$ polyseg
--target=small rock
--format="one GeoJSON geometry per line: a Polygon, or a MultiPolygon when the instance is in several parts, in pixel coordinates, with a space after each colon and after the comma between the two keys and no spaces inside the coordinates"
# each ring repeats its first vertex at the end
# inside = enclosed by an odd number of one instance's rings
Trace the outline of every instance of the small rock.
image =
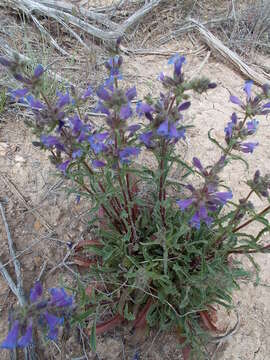
{"type": "Polygon", "coordinates": [[[0,142],[0,156],[5,156],[7,152],[8,148],[8,144],[3,142],[0,142]]]}
{"type": "Polygon", "coordinates": [[[26,159],[19,155],[15,155],[15,159],[14,157],[15,162],[17,162],[21,163],[26,162],[26,159]]]}

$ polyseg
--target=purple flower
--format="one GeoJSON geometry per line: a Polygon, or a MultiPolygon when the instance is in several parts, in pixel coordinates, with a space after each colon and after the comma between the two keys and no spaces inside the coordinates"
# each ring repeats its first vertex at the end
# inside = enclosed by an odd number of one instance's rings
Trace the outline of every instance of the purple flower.
{"type": "Polygon", "coordinates": [[[50,291],[51,298],[49,302],[49,305],[59,307],[68,307],[72,306],[73,301],[73,297],[68,295],[63,288],[51,288],[50,291]]]}
{"type": "Polygon", "coordinates": [[[195,228],[199,229],[202,221],[206,223],[207,226],[210,226],[213,220],[212,218],[208,216],[207,210],[205,206],[201,206],[198,211],[194,214],[190,221],[191,226],[195,227],[195,228]]]}
{"type": "Polygon", "coordinates": [[[239,150],[245,153],[253,153],[254,149],[260,144],[258,142],[254,143],[250,142],[245,142],[247,143],[242,143],[238,144],[239,150]]]}
{"type": "Polygon", "coordinates": [[[0,348],[4,349],[13,349],[17,346],[17,342],[18,338],[20,325],[18,320],[15,320],[15,321],[5,340],[2,343],[0,347],[0,348]]]}
{"type": "Polygon", "coordinates": [[[130,162],[129,157],[134,156],[138,156],[140,152],[140,149],[135,147],[126,147],[126,148],[120,151],[119,153],[120,161],[123,163],[128,163],[130,162]]]}
{"type": "Polygon", "coordinates": [[[232,199],[233,195],[231,191],[227,191],[229,192],[215,192],[213,195],[213,200],[214,202],[216,198],[217,205],[218,204],[222,204],[222,205],[226,204],[228,200],[232,199]]]}
{"type": "Polygon", "coordinates": [[[39,101],[40,100],[35,99],[31,96],[29,100],[28,101],[30,105],[33,110],[42,110],[44,108],[44,104],[39,101]]]}
{"type": "Polygon", "coordinates": [[[111,100],[111,96],[109,92],[106,90],[104,86],[100,86],[97,90],[96,92],[98,97],[104,101],[109,101],[111,100]]]}
{"type": "Polygon", "coordinates": [[[29,345],[33,342],[33,329],[32,322],[31,319],[28,326],[27,326],[25,334],[19,338],[18,342],[18,346],[23,348],[28,346],[29,345]]]}
{"type": "Polygon", "coordinates": [[[95,154],[97,154],[103,151],[107,151],[107,147],[104,143],[108,136],[109,135],[108,132],[106,132],[104,133],[95,134],[89,137],[88,140],[92,149],[94,150],[95,154]]]}
{"type": "Polygon", "coordinates": [[[253,83],[253,81],[251,80],[249,80],[245,82],[244,88],[243,88],[247,95],[247,100],[248,102],[251,98],[251,90],[253,83]]]}
{"type": "Polygon", "coordinates": [[[265,109],[266,108],[270,108],[270,102],[265,104],[261,107],[265,109]]]}
{"type": "Polygon", "coordinates": [[[157,130],[157,134],[161,136],[166,137],[168,135],[169,131],[169,126],[167,118],[165,121],[161,123],[157,130]]]}
{"type": "Polygon", "coordinates": [[[83,155],[83,151],[80,149],[78,149],[72,152],[72,158],[74,159],[79,158],[83,155]]]}
{"type": "Polygon", "coordinates": [[[240,106],[244,106],[243,102],[237,97],[233,95],[230,96],[230,101],[235,104],[240,106]]]}
{"type": "Polygon", "coordinates": [[[58,317],[51,314],[50,314],[46,311],[44,315],[45,319],[46,319],[49,330],[48,333],[48,338],[51,340],[56,340],[58,335],[58,326],[60,326],[62,325],[64,320],[63,317],[58,317]]]}
{"type": "Polygon", "coordinates": [[[70,104],[70,100],[71,102],[70,96],[68,92],[65,92],[67,93],[63,95],[62,93],[58,92],[58,97],[59,97],[58,101],[56,105],[57,108],[61,108],[65,106],[66,105],[70,104]]]}
{"type": "Polygon", "coordinates": [[[43,293],[43,289],[42,284],[38,281],[37,281],[34,286],[35,287],[31,288],[30,293],[30,302],[33,303],[40,299],[40,297],[41,297],[43,293]]]}
{"type": "Polygon", "coordinates": [[[38,64],[34,71],[34,77],[37,78],[38,78],[43,75],[44,71],[44,69],[42,65],[40,64],[38,64]]]}
{"type": "Polygon", "coordinates": [[[193,157],[193,165],[202,172],[204,171],[204,167],[202,165],[200,161],[197,157],[193,157]]]}
{"type": "Polygon", "coordinates": [[[147,103],[139,102],[138,102],[136,106],[136,111],[139,117],[140,117],[147,114],[152,114],[150,113],[154,112],[154,108],[148,104],[147,103]]]}
{"type": "Polygon", "coordinates": [[[129,130],[129,137],[133,136],[137,130],[138,130],[142,127],[141,126],[136,124],[134,125],[130,125],[127,129],[128,132],[129,130]]]}
{"type": "Polygon", "coordinates": [[[181,111],[186,110],[190,107],[191,103],[192,102],[188,101],[183,103],[178,107],[178,111],[181,111]]]}
{"type": "Polygon", "coordinates": [[[174,64],[174,74],[179,77],[181,74],[182,65],[187,62],[184,56],[180,56],[179,54],[176,54],[169,59],[168,64],[174,64]]]}
{"type": "Polygon", "coordinates": [[[26,88],[22,88],[24,89],[19,89],[11,91],[11,95],[12,95],[16,98],[22,98],[30,91],[26,88]]]}
{"type": "Polygon", "coordinates": [[[104,106],[104,105],[100,100],[94,110],[95,112],[105,114],[109,116],[110,114],[110,112],[108,108],[104,106]]]}
{"type": "Polygon", "coordinates": [[[0,57],[0,64],[4,65],[2,66],[10,67],[12,63],[4,57],[0,57]]]}
{"type": "Polygon", "coordinates": [[[190,198],[187,199],[179,200],[176,202],[180,209],[183,211],[187,208],[190,207],[195,200],[196,199],[190,198]]]}
{"type": "Polygon", "coordinates": [[[60,143],[59,138],[55,137],[57,136],[47,135],[41,135],[41,141],[45,147],[50,148],[54,146],[60,150],[63,150],[64,148],[62,144],[60,143]]]}
{"type": "Polygon", "coordinates": [[[106,164],[106,163],[100,160],[93,160],[92,162],[92,166],[95,168],[101,168],[107,165],[106,164]]]}
{"type": "Polygon", "coordinates": [[[137,95],[136,88],[135,86],[131,88],[126,91],[126,96],[128,100],[129,101],[133,100],[137,95]]]}
{"type": "Polygon", "coordinates": [[[154,145],[152,139],[153,136],[153,132],[151,131],[144,133],[139,136],[139,139],[148,147],[152,147],[154,145]]]}
{"type": "Polygon", "coordinates": [[[256,131],[259,124],[259,121],[255,119],[252,120],[248,122],[247,123],[247,129],[248,135],[253,135],[256,131]]]}
{"type": "Polygon", "coordinates": [[[165,79],[165,74],[162,72],[161,72],[158,77],[157,79],[163,82],[165,79]]]}
{"type": "Polygon", "coordinates": [[[232,121],[228,123],[227,124],[227,125],[224,130],[226,135],[226,138],[229,139],[231,138],[233,134],[233,130],[234,130],[237,124],[237,120],[238,121],[236,113],[234,113],[231,115],[231,119],[232,121]]]}
{"type": "Polygon", "coordinates": [[[120,110],[120,118],[123,120],[125,120],[132,116],[132,109],[129,103],[127,104],[122,106],[120,110]]]}
{"type": "Polygon", "coordinates": [[[75,135],[79,133],[83,126],[83,124],[81,120],[80,119],[76,113],[73,118],[69,118],[69,120],[70,126],[72,130],[72,134],[75,135]]]}
{"type": "Polygon", "coordinates": [[[66,174],[66,171],[70,163],[70,160],[67,160],[56,167],[64,174],[66,174]]]}
{"type": "Polygon", "coordinates": [[[92,86],[88,86],[88,87],[84,93],[81,98],[83,99],[81,100],[85,100],[89,97],[93,95],[93,91],[91,87],[92,86]]]}

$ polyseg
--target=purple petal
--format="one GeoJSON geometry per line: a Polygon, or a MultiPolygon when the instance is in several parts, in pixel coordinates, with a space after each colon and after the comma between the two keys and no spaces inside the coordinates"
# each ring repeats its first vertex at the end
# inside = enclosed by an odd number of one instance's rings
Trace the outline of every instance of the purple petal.
{"type": "Polygon", "coordinates": [[[44,69],[42,65],[40,64],[38,64],[34,71],[34,76],[35,78],[39,78],[44,72],[44,69]]]}
{"type": "Polygon", "coordinates": [[[120,151],[119,154],[120,160],[123,162],[128,162],[128,158],[131,156],[138,156],[140,152],[140,149],[135,147],[126,147],[126,148],[120,151]]]}
{"type": "Polygon", "coordinates": [[[165,80],[165,76],[163,72],[161,72],[158,77],[158,80],[163,81],[165,80]]]}
{"type": "Polygon", "coordinates": [[[169,138],[172,139],[177,139],[179,138],[179,134],[176,128],[175,124],[173,124],[170,126],[169,133],[169,138]]]}
{"type": "Polygon", "coordinates": [[[69,165],[70,161],[71,160],[68,160],[64,162],[57,166],[58,169],[65,174],[66,174],[66,171],[69,165]]]}
{"type": "Polygon", "coordinates": [[[88,86],[87,90],[86,90],[82,96],[82,99],[85,100],[92,95],[93,95],[93,91],[91,87],[92,86],[88,86]]]}
{"type": "Polygon", "coordinates": [[[265,104],[261,107],[264,108],[270,108],[270,102],[265,104]]]}
{"type": "Polygon", "coordinates": [[[138,102],[136,106],[136,111],[139,117],[140,116],[141,116],[145,114],[150,113],[154,111],[154,108],[148,104],[147,103],[139,102],[138,102]]]}
{"type": "Polygon", "coordinates": [[[200,227],[200,223],[201,219],[200,218],[198,210],[193,216],[190,221],[191,226],[196,228],[199,229],[200,227]]]}
{"type": "Polygon", "coordinates": [[[33,334],[32,321],[30,321],[28,326],[27,326],[25,334],[18,340],[18,346],[23,348],[28,346],[29,345],[33,342],[33,334]]]}
{"type": "Polygon", "coordinates": [[[176,202],[180,209],[183,211],[191,205],[195,200],[196,199],[190,198],[186,199],[180,200],[176,202]]]}
{"type": "Polygon", "coordinates": [[[6,338],[2,343],[0,347],[1,348],[9,349],[13,349],[16,348],[17,344],[18,337],[19,333],[19,322],[20,321],[16,320],[13,325],[6,338]]]}
{"type": "Polygon", "coordinates": [[[111,96],[107,90],[102,86],[98,88],[96,92],[98,97],[104,101],[109,101],[111,98],[111,96]]]}
{"type": "Polygon", "coordinates": [[[29,91],[28,89],[24,88],[22,89],[18,89],[11,92],[11,94],[17,98],[21,98],[25,96],[29,91]]]}
{"type": "Polygon", "coordinates": [[[219,192],[215,193],[215,197],[219,200],[220,203],[224,205],[228,200],[232,199],[233,195],[231,191],[227,191],[229,192],[219,192]]]}
{"type": "Polygon", "coordinates": [[[42,104],[39,100],[35,99],[32,96],[29,101],[29,103],[32,109],[41,110],[44,108],[44,104],[42,104]]]}
{"type": "Polygon", "coordinates": [[[82,122],[78,116],[79,115],[75,115],[73,118],[69,118],[69,120],[70,126],[72,130],[72,134],[74,135],[78,134],[82,127],[83,127],[83,123],[82,122]]]}
{"type": "Polygon", "coordinates": [[[11,66],[11,62],[5,58],[4,57],[0,57],[0,64],[2,64],[2,65],[7,67],[11,66]]]}
{"type": "Polygon", "coordinates": [[[106,163],[100,160],[93,160],[92,162],[92,166],[95,168],[101,168],[107,165],[106,164],[106,163]]]}
{"type": "Polygon", "coordinates": [[[110,115],[110,113],[109,109],[105,107],[103,103],[100,100],[94,110],[95,112],[104,114],[109,115],[110,115]]]}
{"type": "Polygon", "coordinates": [[[42,284],[38,281],[37,281],[34,286],[35,287],[31,288],[30,293],[30,302],[33,303],[37,301],[42,295],[43,293],[43,289],[42,284]]]}
{"type": "Polygon", "coordinates": [[[79,158],[83,155],[83,151],[80,149],[78,149],[72,152],[72,158],[74,159],[79,158]]]}
{"type": "Polygon", "coordinates": [[[243,103],[238,97],[231,95],[230,97],[230,101],[233,103],[238,105],[241,106],[243,105],[243,103]]]}
{"type": "Polygon", "coordinates": [[[237,124],[238,118],[237,119],[237,114],[234,112],[233,114],[232,112],[231,119],[233,123],[233,124],[237,124]]]}
{"type": "Polygon", "coordinates": [[[175,63],[180,57],[180,55],[178,54],[174,54],[176,55],[171,56],[168,61],[168,64],[171,65],[175,63]]]}
{"type": "Polygon", "coordinates": [[[63,288],[51,288],[50,291],[51,298],[49,303],[51,306],[62,307],[68,307],[72,305],[73,301],[73,297],[68,295],[63,288]]]}
{"type": "Polygon", "coordinates": [[[139,125],[132,125],[128,127],[127,130],[128,132],[129,130],[129,137],[133,136],[135,132],[141,128],[141,126],[139,125]]]}
{"type": "Polygon", "coordinates": [[[190,107],[191,103],[192,102],[188,101],[183,103],[178,107],[178,111],[181,111],[186,110],[190,107]]]}
{"type": "Polygon", "coordinates": [[[132,109],[129,103],[127,104],[122,106],[120,110],[120,118],[123,120],[125,120],[132,116],[132,109]]]}
{"type": "Polygon", "coordinates": [[[165,121],[161,123],[157,130],[157,134],[161,136],[167,136],[169,131],[168,127],[169,123],[168,125],[168,120],[165,120],[165,121]]]}
{"type": "Polygon", "coordinates": [[[152,144],[152,140],[153,132],[151,131],[144,133],[139,136],[139,138],[147,147],[151,147],[153,143],[152,144]]]}
{"type": "Polygon", "coordinates": [[[131,88],[126,91],[126,96],[129,101],[133,100],[137,95],[136,88],[135,86],[131,88]]]}
{"type": "Polygon", "coordinates": [[[70,96],[68,92],[64,95],[60,96],[58,101],[56,105],[58,107],[56,108],[61,108],[70,103],[70,96]]]}
{"type": "Polygon", "coordinates": [[[183,56],[180,57],[180,58],[175,61],[174,66],[174,71],[177,76],[180,76],[181,72],[182,66],[186,61],[185,57],[183,56]]]}
{"type": "Polygon", "coordinates": [[[193,157],[193,165],[201,171],[202,171],[203,173],[204,169],[200,161],[197,157],[193,157]]]}
{"type": "Polygon", "coordinates": [[[247,82],[246,80],[244,87],[244,91],[246,92],[247,96],[247,100],[250,100],[251,96],[251,90],[253,83],[253,81],[252,80],[248,80],[247,82]]]}
{"type": "Polygon", "coordinates": [[[245,143],[240,143],[239,146],[240,150],[245,153],[253,153],[254,149],[260,144],[257,142],[255,143],[249,142],[245,143]]]}

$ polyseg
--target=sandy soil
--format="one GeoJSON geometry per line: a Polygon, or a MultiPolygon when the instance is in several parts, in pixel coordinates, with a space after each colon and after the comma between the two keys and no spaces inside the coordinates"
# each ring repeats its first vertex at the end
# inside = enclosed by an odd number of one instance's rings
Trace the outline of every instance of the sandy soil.
{"type": "MultiPolygon", "coordinates": [[[[23,122],[25,115],[24,109],[13,108],[0,115],[1,122],[0,135],[0,199],[5,207],[7,218],[22,264],[25,289],[28,293],[32,283],[41,273],[47,287],[60,281],[72,283],[72,275],[71,271],[59,265],[67,252],[67,242],[79,240],[87,234],[87,205],[83,200],[79,206],[75,204],[75,198],[71,195],[68,200],[63,190],[68,184],[57,177],[45,154],[38,151],[31,144],[33,138],[23,122]]],[[[241,283],[241,290],[234,293],[234,301],[238,306],[240,325],[237,333],[225,343],[220,345],[215,359],[226,360],[268,360],[270,352],[270,332],[268,324],[270,320],[270,255],[256,255],[256,260],[261,268],[259,285],[241,283]]],[[[198,156],[204,164],[211,164],[218,156],[215,146],[207,140],[207,131],[213,127],[213,133],[219,141],[223,141],[225,125],[229,120],[233,107],[229,102],[229,90],[240,96],[244,79],[227,66],[211,58],[201,72],[218,83],[218,88],[203,96],[195,95],[191,109],[187,113],[186,120],[196,126],[188,134],[186,160],[190,161],[194,155],[198,156]]],[[[128,345],[128,339],[124,338],[119,331],[99,338],[96,357],[88,354],[89,359],[110,360],[116,359],[131,360],[138,349],[141,360],[180,360],[181,356],[175,337],[171,334],[150,334],[148,339],[140,347],[128,345]]],[[[270,142],[269,119],[262,118],[256,139],[261,143],[253,155],[246,155],[252,158],[249,171],[239,162],[233,163],[223,175],[227,183],[232,188],[236,198],[245,196],[247,188],[244,182],[258,168],[265,172],[270,172],[270,142]]],[[[169,69],[166,65],[167,58],[156,56],[131,57],[124,72],[130,83],[135,83],[141,96],[159,88],[156,78],[160,71],[169,69]]],[[[5,337],[7,319],[7,310],[17,302],[0,277],[0,341],[5,337]]],[[[74,338],[67,346],[64,357],[60,356],[56,347],[50,345],[48,359],[71,359],[75,357],[82,356],[83,352],[74,345],[74,338]]],[[[202,53],[200,57],[188,55],[187,75],[191,75],[198,68],[206,53],[202,53]]],[[[1,240],[0,258],[5,262],[9,260],[7,243],[2,222],[0,222],[1,240]]],[[[170,44],[171,49],[187,54],[195,50],[182,44],[170,44]]],[[[233,317],[224,316],[223,327],[233,321],[233,317]]],[[[142,160],[150,162],[149,156],[145,154],[142,160]]],[[[3,360],[8,358],[4,351],[0,356],[3,360]]],[[[77,76],[83,78],[84,74],[78,70],[77,76]]],[[[255,198],[254,203],[261,209],[261,205],[255,198]]],[[[183,146],[178,147],[179,154],[183,152],[183,146]]],[[[247,267],[251,268],[250,262],[244,260],[247,267]]]]}

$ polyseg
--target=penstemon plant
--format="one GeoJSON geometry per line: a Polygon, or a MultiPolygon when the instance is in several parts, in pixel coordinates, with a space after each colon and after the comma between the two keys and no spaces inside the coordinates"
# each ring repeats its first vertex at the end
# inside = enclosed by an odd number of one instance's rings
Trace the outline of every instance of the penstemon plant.
{"type": "Polygon", "coordinates": [[[92,321],[91,344],[95,350],[95,336],[118,326],[127,326],[135,331],[145,332],[151,326],[163,330],[174,329],[178,335],[184,358],[204,358],[205,344],[212,339],[211,332],[218,331],[211,316],[217,304],[230,308],[232,304],[231,296],[233,289],[238,288],[237,280],[248,274],[233,254],[250,254],[270,251],[270,244],[263,244],[262,236],[270,230],[266,216],[270,209],[269,199],[270,175],[262,175],[258,169],[253,178],[247,181],[250,190],[245,198],[233,202],[233,193],[222,181],[221,174],[225,167],[234,160],[241,160],[248,166],[247,161],[241,155],[254,152],[259,142],[247,140],[255,134],[259,123],[256,119],[256,115],[267,115],[270,111],[270,85],[264,85],[260,93],[252,96],[252,80],[244,84],[245,100],[232,95],[229,100],[239,107],[239,113],[234,112],[225,129],[224,143],[220,143],[208,133],[209,140],[216,144],[219,155],[215,164],[204,166],[196,156],[190,164],[183,160],[176,147],[177,142],[183,145],[189,129],[184,120],[184,112],[191,106],[190,97],[192,92],[202,93],[214,89],[217,85],[205,78],[187,80],[182,69],[186,61],[184,56],[175,55],[169,61],[173,68],[172,76],[161,73],[158,78],[164,90],[157,96],[148,96],[142,101],[136,101],[137,93],[135,86],[127,88],[122,84],[122,56],[116,55],[104,64],[109,74],[106,82],[95,90],[90,87],[81,92],[69,85],[65,93],[58,92],[53,99],[45,93],[42,86],[44,68],[39,64],[30,77],[17,59],[0,58],[1,62],[24,87],[10,91],[9,95],[27,103],[32,109],[36,121],[29,124],[38,138],[33,145],[48,152],[50,160],[63,175],[72,182],[71,192],[76,194],[78,200],[84,196],[89,201],[91,238],[78,246],[88,256],[86,273],[81,278],[75,291],[78,299],[77,306],[73,308],[72,324],[79,323],[85,325],[92,321]],[[84,111],[85,102],[98,98],[94,111],[105,118],[98,127],[84,111]],[[251,200],[256,195],[267,203],[262,211],[256,212],[251,200]],[[135,160],[141,152],[151,153],[153,166],[135,160]],[[258,222],[261,226],[257,233],[245,231],[251,222],[258,222]],[[173,179],[169,176],[176,166],[181,168],[179,179],[173,179]],[[101,321],[99,315],[106,310],[111,315],[101,321]],[[198,176],[202,182],[198,186],[198,176]]]}

